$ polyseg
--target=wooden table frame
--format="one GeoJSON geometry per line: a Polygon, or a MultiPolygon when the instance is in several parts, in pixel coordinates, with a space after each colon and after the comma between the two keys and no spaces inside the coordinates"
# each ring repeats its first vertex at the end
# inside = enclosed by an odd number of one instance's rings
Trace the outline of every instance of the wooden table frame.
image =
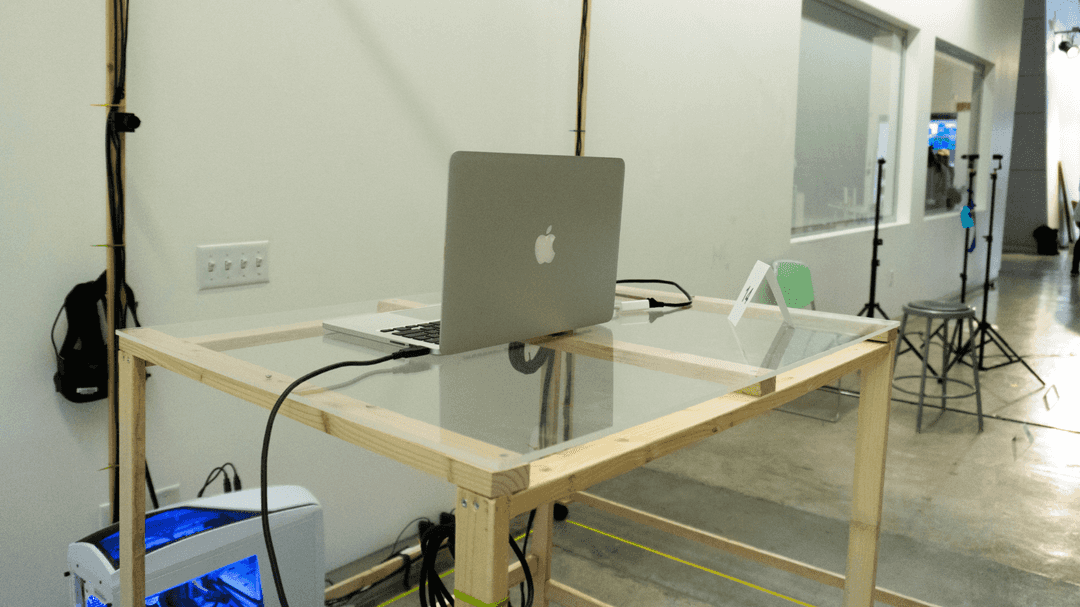
{"type": "MultiPolygon", "coordinates": [[[[522,575],[518,563],[507,568],[510,518],[537,508],[536,525],[527,556],[534,579],[537,607],[547,607],[549,599],[570,607],[602,607],[606,604],[550,579],[553,502],[572,499],[844,590],[845,607],[871,607],[874,600],[903,607],[924,606],[928,604],[875,587],[889,412],[897,331],[894,327],[873,340],[861,342],[777,376],[759,395],[731,393],[559,453],[506,470],[492,471],[460,460],[418,442],[407,441],[377,428],[400,427],[417,434],[436,433],[443,440],[488,456],[501,451],[489,445],[317,387],[298,388],[304,402],[289,397],[279,414],[457,485],[455,595],[458,605],[502,606],[522,575]],[[746,421],[853,372],[862,372],[846,577],[583,493],[590,487],[746,421]]],[[[145,593],[144,532],[145,492],[145,381],[147,365],[157,365],[268,409],[293,379],[221,353],[229,349],[321,336],[321,323],[313,322],[274,328],[182,340],[148,328],[120,331],[120,552],[122,601],[127,607],[143,604],[145,593]]],[[[693,308],[727,314],[731,301],[697,297],[693,308]]],[[[643,289],[620,289],[620,294],[638,297],[653,294],[643,289]]],[[[749,317],[766,311],[749,308],[749,317]]],[[[607,356],[619,361],[618,352],[607,356]]]]}

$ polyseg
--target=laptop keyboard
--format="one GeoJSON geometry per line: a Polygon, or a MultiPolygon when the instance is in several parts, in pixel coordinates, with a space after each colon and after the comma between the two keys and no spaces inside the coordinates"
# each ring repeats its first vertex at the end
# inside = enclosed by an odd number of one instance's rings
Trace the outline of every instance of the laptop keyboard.
{"type": "Polygon", "coordinates": [[[381,332],[417,340],[436,345],[440,344],[439,343],[440,320],[431,322],[405,326],[387,329],[383,329],[381,332]]]}

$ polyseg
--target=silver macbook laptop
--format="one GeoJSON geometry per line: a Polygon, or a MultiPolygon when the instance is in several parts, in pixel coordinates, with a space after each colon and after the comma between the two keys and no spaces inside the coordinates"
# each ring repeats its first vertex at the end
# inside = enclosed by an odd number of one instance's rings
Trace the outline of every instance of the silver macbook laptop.
{"type": "Polygon", "coordinates": [[[474,152],[458,151],[451,156],[449,168],[442,302],[439,306],[326,320],[323,325],[327,330],[398,345],[428,346],[435,354],[451,354],[561,332],[609,321],[613,316],[621,215],[624,169],[622,159],[610,158],[474,152]]]}

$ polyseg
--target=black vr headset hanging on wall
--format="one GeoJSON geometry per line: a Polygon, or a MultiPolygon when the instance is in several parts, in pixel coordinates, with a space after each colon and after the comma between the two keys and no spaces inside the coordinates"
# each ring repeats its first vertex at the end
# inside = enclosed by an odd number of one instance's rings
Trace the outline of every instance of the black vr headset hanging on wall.
{"type": "MultiPolygon", "coordinates": [[[[78,284],[68,293],[52,327],[51,336],[57,363],[57,371],[54,375],[55,389],[71,402],[82,403],[102,399],[108,397],[108,355],[103,331],[104,309],[106,290],[106,274],[102,273],[97,280],[78,284]],[[61,346],[57,348],[55,330],[61,314],[66,309],[67,331],[61,346]]],[[[132,288],[125,283],[127,305],[123,314],[130,310],[136,326],[140,326],[136,311],[137,305],[132,288]]]]}

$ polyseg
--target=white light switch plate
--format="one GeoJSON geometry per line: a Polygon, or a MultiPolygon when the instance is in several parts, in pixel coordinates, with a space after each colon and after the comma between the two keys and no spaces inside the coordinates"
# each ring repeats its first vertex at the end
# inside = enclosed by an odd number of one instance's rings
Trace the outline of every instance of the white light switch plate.
{"type": "Polygon", "coordinates": [[[249,284],[269,282],[269,258],[268,253],[269,241],[254,241],[249,242],[198,246],[196,252],[196,271],[197,285],[200,290],[249,284]]]}

